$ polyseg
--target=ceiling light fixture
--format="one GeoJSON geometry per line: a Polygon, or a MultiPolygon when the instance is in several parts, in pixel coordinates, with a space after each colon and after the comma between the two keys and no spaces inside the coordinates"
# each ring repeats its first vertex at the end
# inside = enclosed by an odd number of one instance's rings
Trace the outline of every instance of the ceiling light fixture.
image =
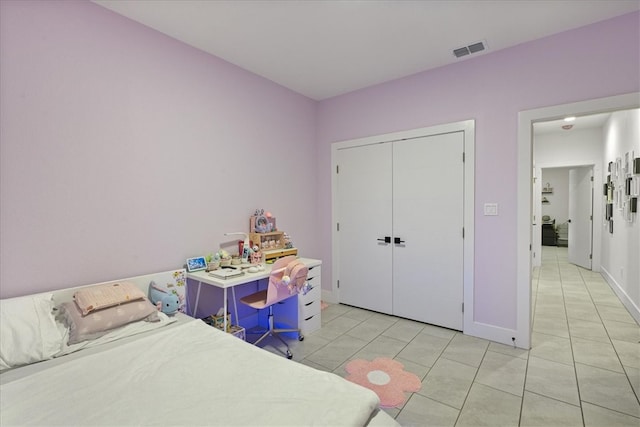
{"type": "Polygon", "coordinates": [[[576,120],[576,117],[574,116],[571,116],[564,118],[564,121],[567,122],[572,122],[576,120]]]}

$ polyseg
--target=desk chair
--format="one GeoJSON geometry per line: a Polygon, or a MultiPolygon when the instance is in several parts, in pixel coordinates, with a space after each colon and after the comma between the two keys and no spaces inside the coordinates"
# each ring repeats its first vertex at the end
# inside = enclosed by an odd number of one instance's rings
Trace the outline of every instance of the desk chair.
{"type": "Polygon", "coordinates": [[[267,289],[251,294],[240,299],[240,302],[251,307],[259,310],[268,308],[268,329],[259,339],[254,342],[254,345],[258,345],[262,340],[268,336],[272,336],[278,338],[286,347],[286,356],[290,360],[293,356],[287,343],[279,334],[285,332],[297,332],[300,342],[304,339],[301,333],[300,329],[294,328],[283,329],[274,327],[273,310],[273,305],[283,301],[296,295],[301,291],[307,279],[308,269],[301,261],[297,260],[295,256],[287,256],[276,261],[273,265],[269,279],[267,289]]]}

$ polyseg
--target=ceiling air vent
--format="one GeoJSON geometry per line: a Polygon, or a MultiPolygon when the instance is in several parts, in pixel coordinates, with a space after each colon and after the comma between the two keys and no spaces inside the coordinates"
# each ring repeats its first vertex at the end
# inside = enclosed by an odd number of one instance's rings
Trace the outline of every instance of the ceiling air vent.
{"type": "Polygon", "coordinates": [[[453,52],[454,56],[457,58],[485,50],[485,42],[481,41],[482,42],[477,42],[467,46],[459,48],[454,49],[453,52]]]}
{"type": "Polygon", "coordinates": [[[453,54],[458,58],[469,54],[470,53],[468,48],[467,47],[463,47],[463,48],[454,49],[453,54]]]}

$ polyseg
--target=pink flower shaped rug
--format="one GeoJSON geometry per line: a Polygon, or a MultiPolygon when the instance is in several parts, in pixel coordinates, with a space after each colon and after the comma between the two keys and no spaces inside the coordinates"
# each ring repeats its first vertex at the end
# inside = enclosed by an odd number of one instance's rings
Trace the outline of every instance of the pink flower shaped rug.
{"type": "Polygon", "coordinates": [[[380,406],[385,408],[400,407],[405,401],[405,392],[415,392],[420,390],[421,386],[421,381],[417,376],[404,370],[404,366],[398,361],[388,358],[377,358],[372,361],[368,361],[363,359],[357,359],[349,362],[345,367],[346,372],[349,374],[346,379],[374,391],[380,398],[380,406]]]}

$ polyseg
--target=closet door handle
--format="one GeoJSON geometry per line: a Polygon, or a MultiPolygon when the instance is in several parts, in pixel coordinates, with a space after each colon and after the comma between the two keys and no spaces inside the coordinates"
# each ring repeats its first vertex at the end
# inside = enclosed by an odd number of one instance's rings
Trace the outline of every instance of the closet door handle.
{"type": "Polygon", "coordinates": [[[377,241],[388,243],[391,243],[391,237],[389,236],[385,236],[384,239],[377,239],[377,241]]]}
{"type": "Polygon", "coordinates": [[[394,243],[396,244],[400,244],[405,243],[405,241],[398,237],[395,237],[394,239],[394,243]]]}

